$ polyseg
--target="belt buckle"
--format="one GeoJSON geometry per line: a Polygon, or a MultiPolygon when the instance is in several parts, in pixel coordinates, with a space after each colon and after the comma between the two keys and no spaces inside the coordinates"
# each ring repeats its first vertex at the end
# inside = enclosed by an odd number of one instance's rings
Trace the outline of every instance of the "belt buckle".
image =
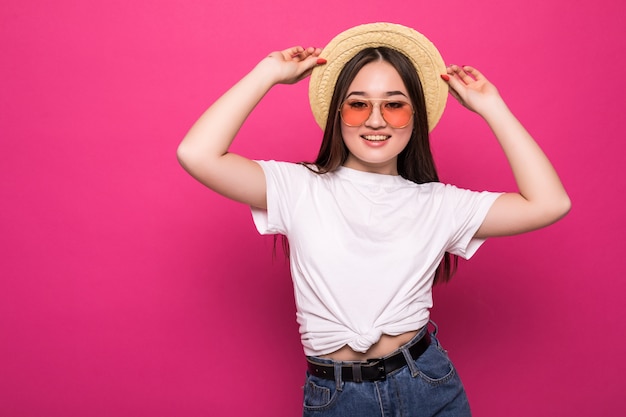
{"type": "Polygon", "coordinates": [[[383,358],[376,358],[372,359],[368,359],[366,362],[368,366],[377,368],[378,373],[378,377],[377,375],[376,380],[385,380],[386,378],[385,366],[385,362],[383,358]]]}

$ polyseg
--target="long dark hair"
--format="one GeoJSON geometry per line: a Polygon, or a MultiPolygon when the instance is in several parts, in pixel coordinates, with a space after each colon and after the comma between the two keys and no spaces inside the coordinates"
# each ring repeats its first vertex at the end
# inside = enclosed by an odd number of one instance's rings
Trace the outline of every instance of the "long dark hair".
{"type": "MultiPolygon", "coordinates": [[[[419,184],[439,181],[438,175],[430,147],[429,130],[426,107],[422,85],[415,69],[409,58],[400,52],[386,47],[364,48],[352,58],[344,67],[339,75],[330,104],[326,125],[321,146],[317,157],[313,163],[304,165],[315,166],[315,172],[322,174],[334,171],[344,164],[349,154],[341,133],[341,119],[339,115],[339,107],[345,98],[349,87],[359,71],[367,64],[378,61],[385,61],[392,65],[398,72],[404,83],[414,108],[414,117],[412,134],[407,145],[398,156],[397,167],[399,175],[406,179],[419,184]]],[[[435,284],[449,281],[456,270],[458,263],[458,257],[446,252],[435,274],[435,284]]],[[[285,248],[285,240],[282,247],[285,248]]]]}

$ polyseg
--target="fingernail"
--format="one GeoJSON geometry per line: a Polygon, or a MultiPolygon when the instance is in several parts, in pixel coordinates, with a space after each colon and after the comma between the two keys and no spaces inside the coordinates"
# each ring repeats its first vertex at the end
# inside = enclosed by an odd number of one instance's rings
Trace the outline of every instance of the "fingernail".
{"type": "Polygon", "coordinates": [[[450,77],[446,74],[442,74],[440,75],[443,80],[445,81],[449,81],[450,79],[450,77]]]}
{"type": "Polygon", "coordinates": [[[320,65],[326,64],[327,62],[327,60],[323,58],[318,58],[317,60],[317,64],[320,65]]]}

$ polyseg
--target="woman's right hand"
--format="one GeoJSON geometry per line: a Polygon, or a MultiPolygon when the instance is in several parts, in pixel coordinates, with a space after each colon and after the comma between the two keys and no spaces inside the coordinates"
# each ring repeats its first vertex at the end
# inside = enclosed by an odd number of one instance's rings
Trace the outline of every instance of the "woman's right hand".
{"type": "Polygon", "coordinates": [[[309,75],[315,66],[324,64],[326,60],[318,59],[321,49],[311,47],[307,49],[297,46],[281,51],[273,52],[265,58],[250,72],[216,101],[211,106],[192,127],[178,147],[177,155],[182,166],[195,178],[213,190],[231,199],[260,208],[266,208],[266,187],[264,173],[259,164],[229,151],[232,141],[249,114],[273,85],[296,83],[309,75]]]}
{"type": "Polygon", "coordinates": [[[280,51],[273,52],[260,63],[263,65],[273,66],[272,70],[275,75],[275,84],[293,84],[309,76],[314,68],[318,65],[322,65],[326,63],[325,59],[318,58],[322,49],[312,47],[304,48],[300,46],[296,46],[280,51]]]}

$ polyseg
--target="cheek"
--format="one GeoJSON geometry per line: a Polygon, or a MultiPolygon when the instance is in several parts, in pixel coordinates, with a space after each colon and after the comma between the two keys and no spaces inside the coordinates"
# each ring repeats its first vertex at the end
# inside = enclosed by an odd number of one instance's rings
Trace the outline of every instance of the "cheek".
{"type": "Polygon", "coordinates": [[[342,124],[341,127],[341,135],[344,143],[347,144],[351,142],[354,142],[357,137],[358,139],[358,128],[346,126],[342,124]]]}
{"type": "Polygon", "coordinates": [[[411,135],[411,131],[410,131],[408,132],[407,132],[397,136],[396,149],[396,151],[398,154],[402,152],[408,145],[410,141],[411,135]]]}
{"type": "Polygon", "coordinates": [[[405,130],[401,132],[397,132],[397,138],[401,140],[398,141],[402,143],[406,146],[410,140],[412,133],[412,132],[411,128],[406,127],[405,130]]]}
{"type": "Polygon", "coordinates": [[[342,138],[345,138],[346,134],[346,126],[342,123],[341,122],[340,129],[340,130],[342,138]]]}

